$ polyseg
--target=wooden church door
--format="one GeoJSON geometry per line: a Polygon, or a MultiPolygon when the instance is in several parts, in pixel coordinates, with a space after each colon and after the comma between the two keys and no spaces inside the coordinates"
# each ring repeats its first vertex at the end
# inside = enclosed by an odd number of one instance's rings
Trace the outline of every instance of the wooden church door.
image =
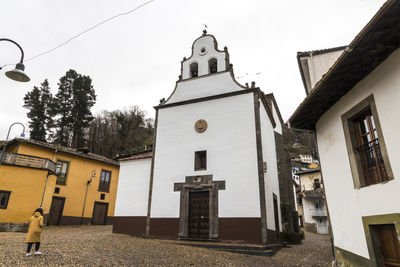
{"type": "Polygon", "coordinates": [[[209,191],[200,191],[198,192],[190,192],[189,195],[189,237],[194,238],[209,238],[209,191]]]}

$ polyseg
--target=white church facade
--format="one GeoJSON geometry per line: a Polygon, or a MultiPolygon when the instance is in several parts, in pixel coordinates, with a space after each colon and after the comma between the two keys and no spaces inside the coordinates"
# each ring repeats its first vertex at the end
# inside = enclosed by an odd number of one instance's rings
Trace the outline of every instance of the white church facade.
{"type": "Polygon", "coordinates": [[[121,164],[120,177],[114,221],[113,232],[129,234],[142,234],[172,239],[239,240],[252,243],[270,243],[276,241],[282,229],[280,209],[280,199],[276,145],[276,137],[282,134],[282,120],[276,103],[271,94],[267,96],[253,83],[251,87],[241,85],[235,80],[227,49],[219,50],[215,37],[205,33],[193,43],[191,57],[183,59],[180,78],[177,82],[175,89],[167,100],[162,100],[156,108],[155,137],[151,160],[141,154],[129,155],[120,159],[121,164]]]}

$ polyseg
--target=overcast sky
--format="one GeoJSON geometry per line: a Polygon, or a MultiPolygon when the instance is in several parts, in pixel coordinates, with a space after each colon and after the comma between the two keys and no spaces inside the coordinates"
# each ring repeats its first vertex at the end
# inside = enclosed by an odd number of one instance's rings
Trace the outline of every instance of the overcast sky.
{"type": "MultiPolygon", "coordinates": [[[[384,0],[283,0],[279,1],[253,0],[242,1],[234,0],[157,0],[128,15],[116,18],[73,40],[66,45],[46,55],[25,62],[25,68],[32,81],[26,83],[14,82],[3,74],[14,66],[9,66],[0,71],[0,140],[5,139],[10,123],[21,122],[28,126],[27,110],[23,108],[23,96],[47,78],[54,94],[57,90],[58,79],[70,69],[91,77],[97,96],[97,102],[92,110],[95,115],[102,110],[114,110],[136,105],[147,112],[148,116],[154,118],[153,106],[158,105],[160,99],[170,95],[180,74],[180,62],[183,57],[190,57],[192,42],[202,34],[203,24],[208,25],[208,33],[216,37],[220,49],[227,45],[235,75],[242,84],[253,81],[266,93],[273,92],[285,122],[305,97],[305,92],[298,69],[296,52],[329,48],[349,44],[385,2],[384,0]]],[[[24,50],[26,60],[66,41],[77,34],[116,14],[128,11],[146,2],[127,0],[70,0],[66,1],[40,0],[21,0],[17,1],[0,1],[0,38],[9,38],[18,42],[24,50]]],[[[7,42],[0,42],[0,66],[9,63],[17,63],[21,57],[17,46],[7,42]]],[[[9,137],[14,138],[22,130],[15,125],[9,137]]]]}

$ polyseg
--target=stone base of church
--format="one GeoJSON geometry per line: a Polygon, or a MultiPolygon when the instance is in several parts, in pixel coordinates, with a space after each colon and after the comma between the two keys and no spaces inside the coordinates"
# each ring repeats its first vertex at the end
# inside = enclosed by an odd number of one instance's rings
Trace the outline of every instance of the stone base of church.
{"type": "Polygon", "coordinates": [[[113,227],[112,232],[115,233],[121,234],[136,235],[144,235],[146,232],[146,216],[117,216],[113,218],[113,227]]]}
{"type": "MultiPolygon", "coordinates": [[[[218,218],[219,237],[217,241],[232,242],[239,242],[257,244],[262,244],[261,223],[261,218],[218,218]]],[[[113,221],[113,233],[133,235],[144,235],[146,231],[146,216],[116,216],[113,221]]],[[[174,240],[178,239],[179,227],[179,218],[150,218],[150,236],[155,237],[174,240]]],[[[278,242],[275,231],[267,229],[268,243],[274,243],[278,242]]]]}

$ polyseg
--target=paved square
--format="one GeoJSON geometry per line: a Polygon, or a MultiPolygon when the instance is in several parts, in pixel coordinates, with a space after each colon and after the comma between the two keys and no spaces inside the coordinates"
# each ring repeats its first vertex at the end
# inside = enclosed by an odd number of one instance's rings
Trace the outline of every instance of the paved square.
{"type": "MultiPolygon", "coordinates": [[[[43,230],[41,249],[44,255],[26,257],[25,233],[0,233],[0,266],[7,266],[21,265],[40,266],[70,265],[77,266],[203,266],[329,266],[332,260],[329,237],[308,233],[303,244],[281,249],[273,257],[265,256],[240,254],[202,247],[181,245],[189,241],[181,241],[137,238],[125,235],[112,234],[110,226],[65,226],[63,227],[48,227],[43,230]]],[[[193,244],[203,244],[195,242],[189,242],[193,244]]],[[[220,244],[225,246],[228,244],[220,244]]]]}

